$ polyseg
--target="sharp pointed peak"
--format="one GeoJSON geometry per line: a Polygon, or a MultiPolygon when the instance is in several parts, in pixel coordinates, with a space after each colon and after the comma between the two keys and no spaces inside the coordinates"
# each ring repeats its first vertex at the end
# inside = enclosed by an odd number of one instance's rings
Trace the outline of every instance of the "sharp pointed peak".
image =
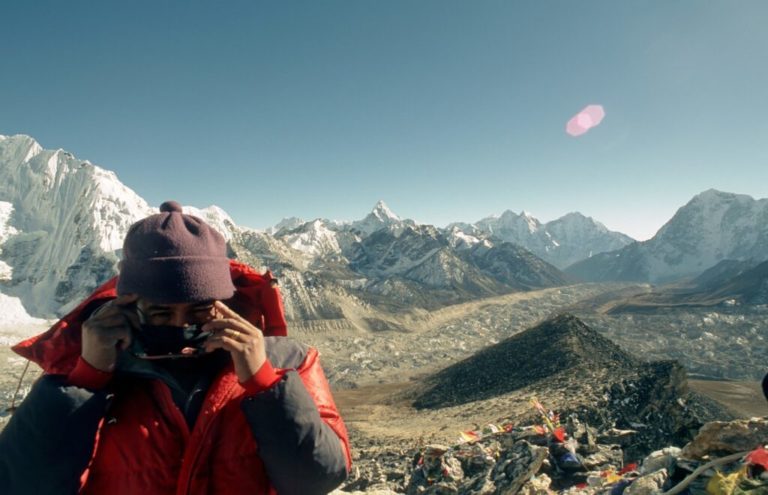
{"type": "Polygon", "coordinates": [[[381,219],[400,220],[400,217],[393,212],[387,205],[383,200],[379,200],[375,205],[371,213],[381,219]]]}

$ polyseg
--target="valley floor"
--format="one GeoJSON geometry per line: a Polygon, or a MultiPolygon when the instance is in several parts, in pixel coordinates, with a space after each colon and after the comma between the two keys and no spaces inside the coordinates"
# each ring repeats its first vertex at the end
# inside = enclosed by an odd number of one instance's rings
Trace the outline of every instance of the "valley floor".
{"type": "MultiPolygon", "coordinates": [[[[357,445],[414,445],[434,441],[453,442],[459,433],[504,418],[520,418],[530,414],[530,399],[536,396],[549,407],[578,402],[577,398],[568,396],[567,390],[521,390],[501,398],[432,411],[412,409],[407,392],[418,389],[419,377],[456,362],[560,312],[569,311],[628,351],[646,359],[678,358],[688,369],[716,371],[716,378],[741,379],[737,381],[692,380],[690,384],[694,389],[724,404],[738,416],[768,415],[768,408],[760,395],[756,379],[765,373],[768,360],[768,345],[755,330],[768,327],[768,312],[747,308],[723,308],[689,309],[649,315],[603,314],[598,309],[605,301],[635,291],[647,290],[645,286],[629,284],[585,284],[523,293],[517,293],[448,307],[434,312],[399,316],[402,327],[412,330],[365,332],[317,322],[312,325],[296,325],[291,334],[293,338],[317,347],[330,382],[357,445]]],[[[25,362],[10,352],[9,345],[39,329],[0,330],[0,429],[8,417],[7,410],[25,362]]],[[[39,371],[33,365],[22,385],[21,396],[25,394],[39,371]]]]}

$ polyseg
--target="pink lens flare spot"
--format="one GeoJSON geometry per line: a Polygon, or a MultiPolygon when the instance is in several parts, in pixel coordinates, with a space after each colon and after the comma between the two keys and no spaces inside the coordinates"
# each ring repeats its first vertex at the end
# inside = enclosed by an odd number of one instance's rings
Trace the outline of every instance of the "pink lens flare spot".
{"type": "Polygon", "coordinates": [[[593,124],[592,117],[586,113],[583,112],[576,115],[577,123],[580,127],[587,129],[592,128],[593,124]]]}
{"type": "Polygon", "coordinates": [[[590,129],[600,124],[605,115],[604,108],[600,105],[588,105],[568,121],[566,125],[566,132],[570,135],[575,137],[584,134],[590,129]]]}

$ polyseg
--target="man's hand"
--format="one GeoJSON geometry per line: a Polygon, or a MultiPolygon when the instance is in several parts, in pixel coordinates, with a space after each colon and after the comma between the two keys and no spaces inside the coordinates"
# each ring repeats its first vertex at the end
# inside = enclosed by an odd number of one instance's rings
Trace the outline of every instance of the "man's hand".
{"type": "Polygon", "coordinates": [[[235,372],[240,382],[244,383],[251,379],[255,373],[259,370],[266,360],[266,354],[263,334],[260,330],[220,301],[216,301],[214,306],[223,318],[215,319],[203,325],[202,330],[213,332],[213,335],[206,340],[204,347],[207,352],[211,352],[216,349],[221,348],[230,352],[234,365],[235,372]]]}
{"type": "Polygon", "coordinates": [[[137,301],[138,295],[123,295],[106,303],[97,309],[82,325],[82,346],[81,357],[92,366],[102,371],[113,372],[117,359],[118,350],[123,350],[129,348],[131,341],[131,326],[138,326],[138,315],[129,307],[137,301]]]}

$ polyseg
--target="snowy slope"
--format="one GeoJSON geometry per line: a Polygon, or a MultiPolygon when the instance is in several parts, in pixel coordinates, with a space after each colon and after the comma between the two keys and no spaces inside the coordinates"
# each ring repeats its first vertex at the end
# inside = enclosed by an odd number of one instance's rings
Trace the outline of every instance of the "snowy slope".
{"type": "Polygon", "coordinates": [[[619,249],[634,242],[632,238],[622,233],[611,231],[601,223],[578,212],[571,212],[557,219],[544,224],[543,229],[556,245],[555,249],[550,249],[543,258],[561,269],[579,261],[599,253],[619,249]]]}
{"type": "MultiPolygon", "coordinates": [[[[10,225],[10,220],[13,210],[13,205],[10,203],[0,201],[0,247],[9,238],[17,234],[19,231],[10,225]]],[[[0,281],[10,280],[12,275],[12,267],[0,259],[0,277],[0,281]]],[[[2,257],[2,251],[0,248],[0,258],[2,257]]]]}
{"type": "Polygon", "coordinates": [[[574,212],[547,223],[543,224],[529,213],[524,211],[518,214],[508,209],[499,216],[487,217],[471,225],[457,223],[449,225],[448,229],[461,232],[472,237],[484,236],[494,242],[510,242],[523,247],[550,263],[561,269],[595,254],[621,248],[633,242],[631,238],[621,233],[608,230],[604,225],[590,217],[574,212]]]}
{"type": "Polygon", "coordinates": [[[352,228],[362,233],[363,237],[369,235],[381,229],[388,228],[393,231],[397,230],[401,230],[407,225],[415,226],[415,222],[411,220],[403,220],[391,211],[384,201],[379,201],[374,207],[372,211],[364,219],[351,223],[352,228]]]}
{"type": "Polygon", "coordinates": [[[697,275],[725,259],[762,261],[768,258],[768,199],[756,200],[749,196],[718,191],[711,189],[696,196],[678,210],[671,220],[664,225],[652,239],[631,245],[616,251],[602,254],[569,267],[568,272],[586,280],[625,280],[651,282],[662,282],[674,279],[697,275]]]}
{"type": "Polygon", "coordinates": [[[0,246],[2,261],[13,269],[11,278],[3,283],[2,292],[9,296],[20,297],[29,313],[51,316],[71,298],[79,295],[78,287],[85,286],[91,287],[113,272],[122,239],[129,225],[151,211],[144,200],[122,184],[113,173],[76,158],[63,150],[45,150],[31,137],[20,135],[0,140],[0,200],[3,204],[5,234],[0,246]]]}

